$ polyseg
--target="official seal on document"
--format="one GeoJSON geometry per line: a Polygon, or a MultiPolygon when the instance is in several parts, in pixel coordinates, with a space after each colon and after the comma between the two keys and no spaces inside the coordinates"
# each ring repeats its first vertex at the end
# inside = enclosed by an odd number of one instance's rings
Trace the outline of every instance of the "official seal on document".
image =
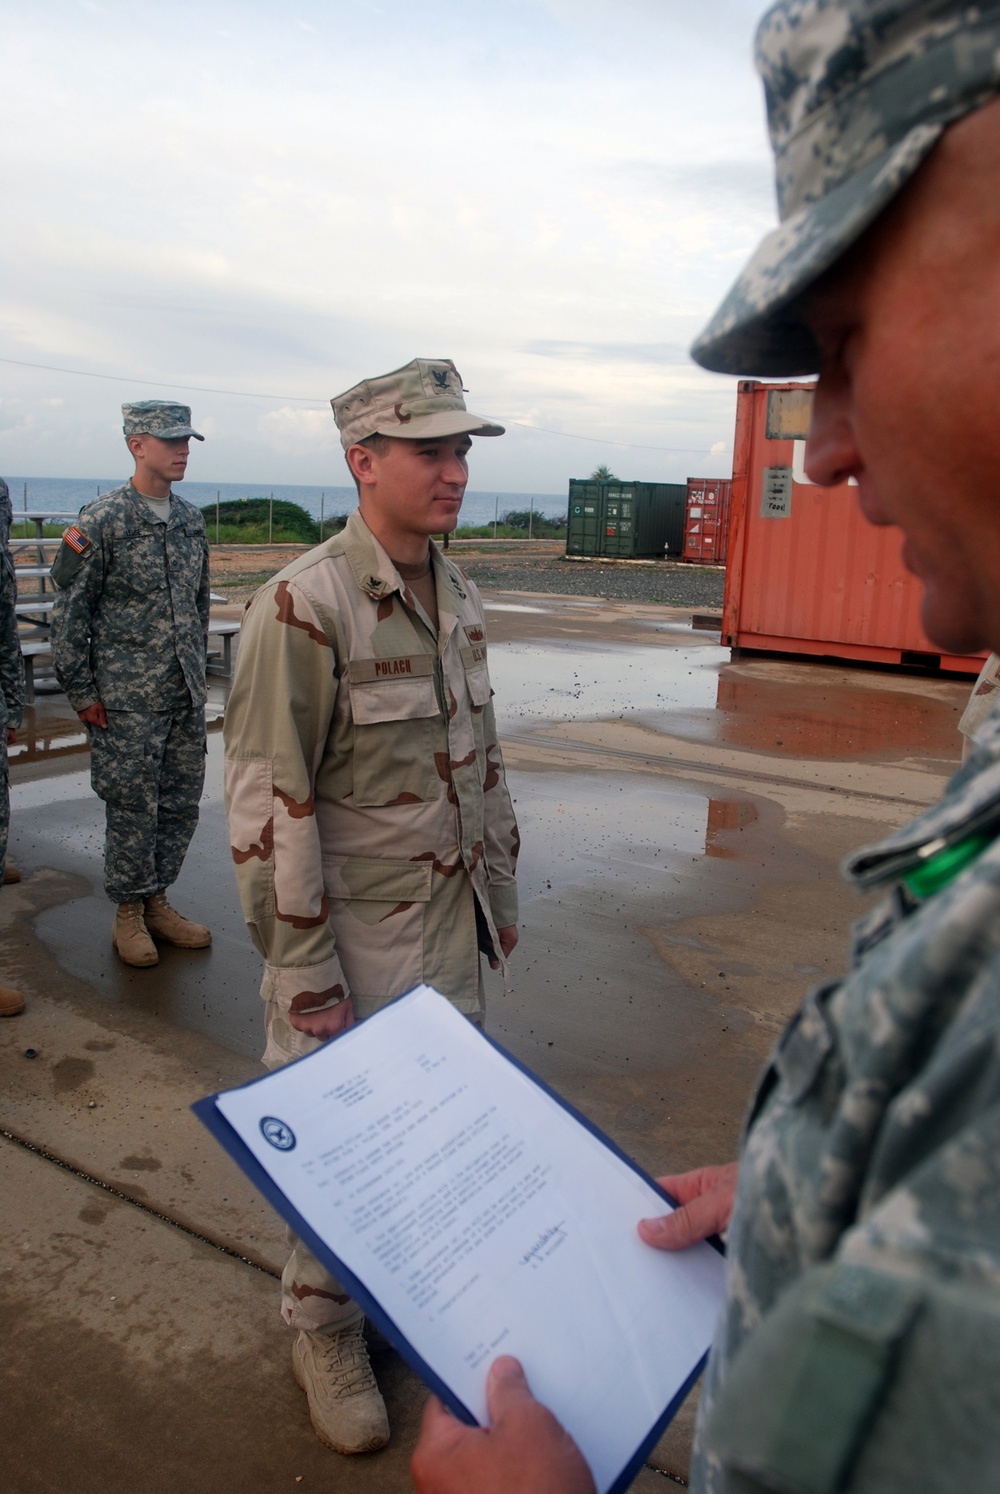
{"type": "Polygon", "coordinates": [[[291,1151],[296,1145],[296,1137],[290,1127],[284,1121],[272,1116],[262,1117],[259,1123],[260,1130],[266,1141],[278,1150],[291,1151]]]}

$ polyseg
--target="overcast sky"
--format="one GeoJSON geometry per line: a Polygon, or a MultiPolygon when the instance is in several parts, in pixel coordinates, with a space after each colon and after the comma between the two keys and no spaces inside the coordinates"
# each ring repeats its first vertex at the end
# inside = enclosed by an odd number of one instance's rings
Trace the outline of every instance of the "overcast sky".
{"type": "Polygon", "coordinates": [[[197,480],[317,484],[347,481],[328,399],[362,377],[388,371],[416,356],[451,356],[465,378],[469,408],[510,423],[507,437],[475,444],[471,487],[555,493],[602,461],[622,476],[666,481],[730,471],[735,383],[694,368],[685,350],[775,215],[760,90],[751,65],[752,33],[764,0],[519,0],[268,0],[7,0],[0,28],[4,57],[2,336],[0,371],[0,471],[35,476],[126,475],[119,403],[163,394],[190,403],[206,440],[188,470],[197,480]],[[26,363],[111,377],[88,377],[21,366],[26,363]]]}

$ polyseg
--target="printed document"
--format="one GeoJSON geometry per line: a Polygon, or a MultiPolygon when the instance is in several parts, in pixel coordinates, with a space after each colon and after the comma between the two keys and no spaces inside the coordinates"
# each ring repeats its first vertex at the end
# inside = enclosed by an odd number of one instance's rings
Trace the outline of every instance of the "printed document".
{"type": "Polygon", "coordinates": [[[200,1116],[243,1163],[287,1218],[451,1407],[486,1425],[485,1373],[499,1353],[518,1357],[534,1392],[578,1441],[602,1494],[626,1485],[695,1378],[710,1344],[722,1297],[724,1260],[708,1243],[674,1255],[644,1245],[635,1232],[639,1219],[668,1212],[662,1193],[603,1138],[472,1026],[445,999],[426,986],[418,988],[308,1057],[253,1083],[198,1104],[200,1116]]]}

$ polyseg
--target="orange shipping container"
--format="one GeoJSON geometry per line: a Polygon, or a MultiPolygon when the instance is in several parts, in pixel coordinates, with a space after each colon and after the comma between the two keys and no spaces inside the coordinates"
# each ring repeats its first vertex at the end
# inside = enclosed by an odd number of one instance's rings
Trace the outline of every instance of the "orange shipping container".
{"type": "Polygon", "coordinates": [[[919,616],[923,585],[902,565],[900,530],[872,526],[861,516],[854,484],[831,489],[815,487],[807,479],[802,465],[813,385],[801,383],[773,384],[741,380],[738,392],[722,640],[733,647],[828,656],[894,664],[917,664],[978,674],[984,655],[945,655],[924,635],[919,616]]]}
{"type": "Polygon", "coordinates": [[[727,479],[706,479],[688,478],[683,548],[680,558],[684,561],[706,564],[726,564],[731,480],[727,479]]]}

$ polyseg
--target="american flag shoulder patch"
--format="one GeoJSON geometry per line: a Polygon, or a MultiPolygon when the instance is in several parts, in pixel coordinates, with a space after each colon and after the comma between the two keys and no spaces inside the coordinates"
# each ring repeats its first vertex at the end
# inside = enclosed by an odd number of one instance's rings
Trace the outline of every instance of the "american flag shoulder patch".
{"type": "Polygon", "coordinates": [[[73,525],[63,535],[64,542],[78,554],[83,554],[92,542],[77,526],[73,525]]]}

